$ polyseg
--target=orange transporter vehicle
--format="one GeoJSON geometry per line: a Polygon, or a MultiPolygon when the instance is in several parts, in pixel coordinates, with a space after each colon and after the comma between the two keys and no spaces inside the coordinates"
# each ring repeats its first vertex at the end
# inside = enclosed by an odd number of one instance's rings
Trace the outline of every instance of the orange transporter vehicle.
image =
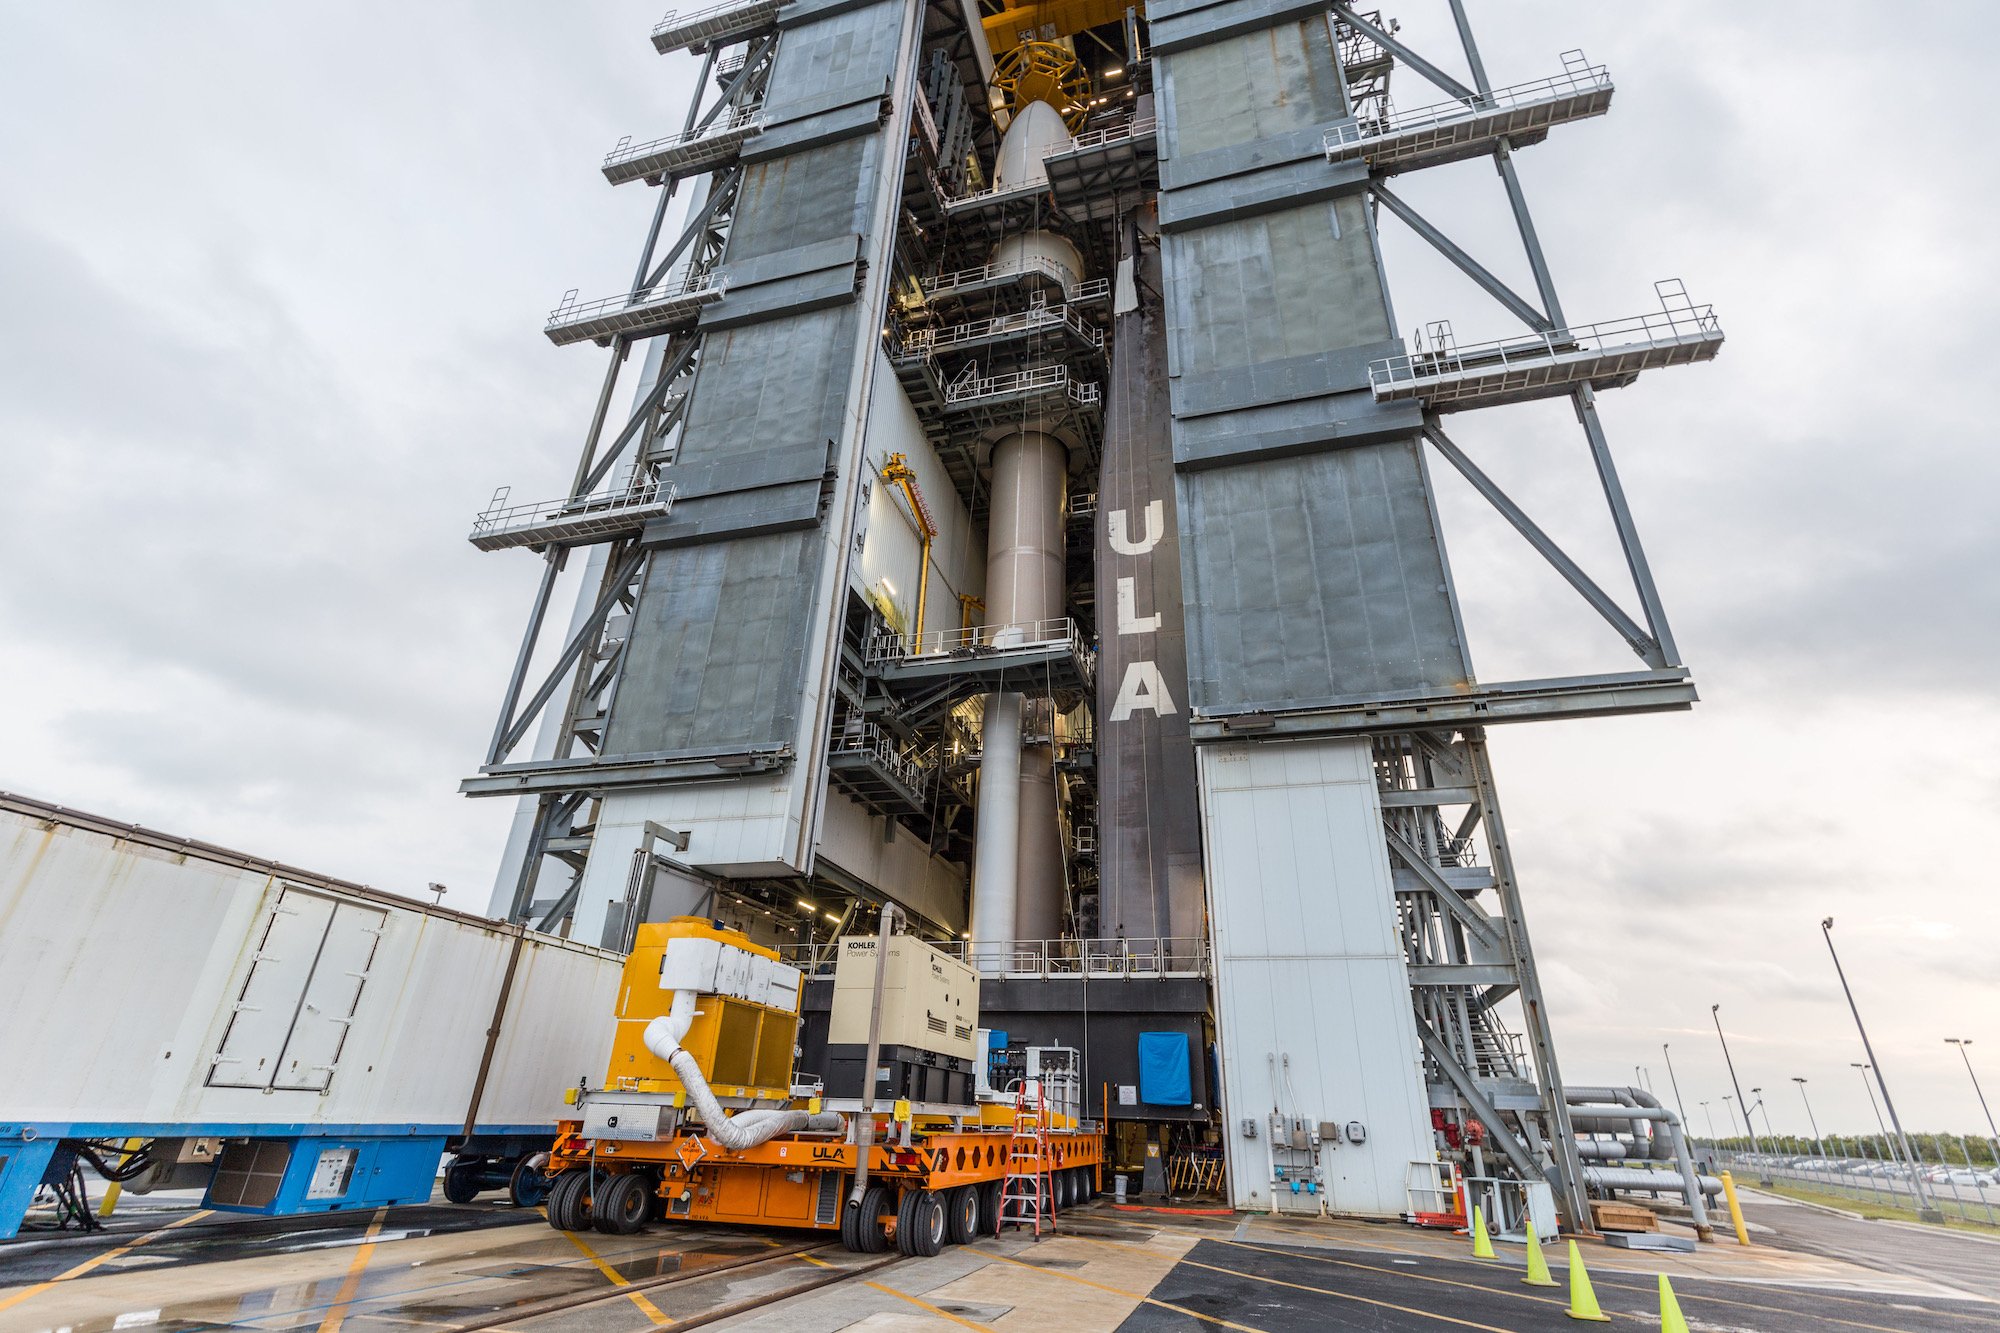
{"type": "Polygon", "coordinates": [[[549,1159],[548,1219],[557,1229],[632,1233],[652,1221],[723,1222],[837,1231],[849,1250],[927,1255],[1011,1225],[1048,1230],[1058,1212],[1095,1194],[1105,1153],[1097,1127],[1081,1122],[1077,1072],[1019,1081],[1004,1093],[972,1093],[978,979],[970,968],[908,935],[846,937],[836,966],[833,1035],[868,1032],[867,1054],[896,1053],[876,1071],[877,1097],[827,1097],[825,1079],[793,1080],[802,974],[742,934],[697,917],[640,926],[620,983],[615,1043],[603,1087],[570,1090],[580,1118],[564,1120],[549,1159]],[[953,1101],[921,1100],[940,1091],[953,1101]]]}

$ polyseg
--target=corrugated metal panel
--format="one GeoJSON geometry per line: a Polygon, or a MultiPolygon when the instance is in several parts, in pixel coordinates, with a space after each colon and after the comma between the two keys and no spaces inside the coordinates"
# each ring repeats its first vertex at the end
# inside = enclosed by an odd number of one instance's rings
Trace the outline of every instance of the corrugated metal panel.
{"type": "MultiPolygon", "coordinates": [[[[1332,1208],[1385,1215],[1403,1210],[1407,1164],[1434,1156],[1406,969],[1396,930],[1393,895],[1368,744],[1362,741],[1213,745],[1200,751],[1204,833],[1214,946],[1226,1137],[1236,1206],[1262,1209],[1272,1202],[1271,1114],[1317,1123],[1360,1121],[1367,1141],[1324,1147],[1320,1163],[1332,1208]],[[1243,1135],[1245,1119],[1257,1121],[1257,1137],[1243,1135]]],[[[1282,1189],[1278,1206],[1318,1211],[1318,1199],[1282,1189]]]]}

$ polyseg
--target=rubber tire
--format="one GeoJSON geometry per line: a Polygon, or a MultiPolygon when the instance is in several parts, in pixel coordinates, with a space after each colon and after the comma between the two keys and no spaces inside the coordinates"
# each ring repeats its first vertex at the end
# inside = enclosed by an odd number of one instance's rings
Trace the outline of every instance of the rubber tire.
{"type": "Polygon", "coordinates": [[[976,1239],[980,1232],[982,1209],[979,1187],[965,1184],[944,1194],[949,1241],[953,1244],[966,1244],[976,1239]]]}
{"type": "Polygon", "coordinates": [[[938,1194],[927,1190],[910,1189],[905,1191],[898,1211],[897,1244],[900,1253],[910,1257],[933,1257],[941,1253],[944,1246],[947,1224],[944,1206],[938,1194]]]}
{"type": "Polygon", "coordinates": [[[1088,1203],[1095,1199],[1097,1192],[1094,1168],[1087,1166],[1077,1168],[1080,1191],[1080,1203],[1088,1203]]]}
{"type": "Polygon", "coordinates": [[[589,1201],[589,1172],[586,1168],[574,1167],[566,1170],[557,1177],[549,1192],[547,1217],[552,1227],[565,1231],[580,1231],[588,1229],[591,1224],[589,1201]]]}
{"type": "Polygon", "coordinates": [[[511,1204],[518,1208],[532,1208],[540,1205],[547,1200],[551,1191],[550,1181],[542,1172],[530,1166],[534,1154],[523,1155],[516,1165],[509,1180],[508,1193],[511,1204]]]}
{"type": "Polygon", "coordinates": [[[640,1231],[645,1225],[649,1213],[647,1177],[636,1172],[625,1172],[613,1176],[601,1189],[593,1211],[592,1225],[601,1233],[615,1235],[629,1235],[640,1231]]]}
{"type": "Polygon", "coordinates": [[[855,1220],[855,1235],[858,1253],[883,1253],[889,1248],[889,1240],[886,1228],[880,1219],[882,1214],[890,1210],[892,1197],[887,1187],[873,1184],[867,1188],[856,1210],[858,1214],[855,1220]]]}
{"type": "Polygon", "coordinates": [[[979,1235],[996,1237],[999,1233],[1004,1180],[994,1180],[975,1187],[979,1194],[979,1235]]]}
{"type": "Polygon", "coordinates": [[[463,1205],[472,1203],[480,1192],[479,1177],[485,1163],[471,1159],[457,1159],[446,1167],[443,1174],[442,1189],[445,1199],[454,1204],[463,1205]]]}

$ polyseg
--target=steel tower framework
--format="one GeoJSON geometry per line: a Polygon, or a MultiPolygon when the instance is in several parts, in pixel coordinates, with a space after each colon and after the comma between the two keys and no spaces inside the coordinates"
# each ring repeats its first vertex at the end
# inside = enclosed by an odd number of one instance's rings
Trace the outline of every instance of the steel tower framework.
{"type": "MultiPolygon", "coordinates": [[[[1200,758],[1205,809],[1221,808],[1223,763],[1346,746],[1370,773],[1391,924],[1429,1108],[1479,1122],[1515,1175],[1551,1182],[1574,1229],[1590,1226],[1554,1045],[1484,737],[1487,724],[1688,708],[1695,701],[1613,462],[1596,397],[1651,368],[1712,358],[1723,338],[1712,312],[1667,282],[1656,315],[1577,325],[1564,312],[1514,163],[1514,153],[1610,106],[1610,74],[1570,52],[1558,76],[1495,88],[1459,0],[1448,0],[1469,82],[1404,42],[1378,14],[1320,0],[1160,0],[1116,14],[1086,0],[1021,9],[855,0],[733,0],[659,26],[655,47],[704,54],[697,94],[678,136],[615,148],[602,165],[607,181],[661,187],[629,292],[552,311],[549,339],[608,346],[610,360],[567,495],[533,506],[497,499],[471,536],[484,549],[535,548],[544,571],[485,762],[464,791],[533,799],[532,830],[509,899],[510,915],[551,929],[574,914],[607,796],[689,782],[745,782],[834,759],[771,728],[749,742],[648,750],[606,743],[663,552],[836,522],[826,507],[856,463],[845,436],[828,439],[822,474],[773,476],[805,493],[804,510],[776,520],[717,502],[737,492],[679,454],[709,339],[758,322],[860,300],[871,263],[894,274],[867,320],[971,517],[986,512],[983,444],[1010,421],[1068,430],[1088,464],[1073,482],[1069,515],[1107,535],[1089,479],[1103,431],[1101,389],[1155,337],[1169,379],[1165,421],[1139,404],[1118,426],[1172,439],[1170,509],[1183,584],[1150,623],[1186,627],[1185,734],[1200,758]],[[1475,679],[1431,495],[1430,453],[1459,473],[1633,650],[1641,669],[1506,683],[1475,679]],[[1569,556],[1443,425],[1455,413],[1558,397],[1570,401],[1626,564],[1622,598],[1569,556]],[[997,140],[991,36],[1019,15],[1064,39],[1122,31],[1134,100],[1098,114],[1046,158],[1046,181],[1013,188],[982,175],[997,140]],[[848,240],[733,255],[732,228],[762,206],[772,163],[872,134],[900,164],[895,239],[863,229],[848,240]],[[1523,337],[1459,346],[1443,322],[1404,345],[1389,310],[1375,227],[1385,214],[1408,228],[1526,326],[1523,337]],[[1394,176],[1482,158],[1494,162],[1535,287],[1516,292],[1391,187],[1394,176]],[[856,14],[901,18],[910,51],[878,94],[846,88],[783,99],[783,45],[854,26],[856,14]],[[1011,233],[1062,228],[1119,281],[1033,272],[980,257],[1011,233]],[[586,595],[551,661],[534,670],[558,574],[577,546],[592,548],[586,595]],[[1444,100],[1415,110],[1394,108],[1387,89],[1397,67],[1432,84],[1444,100]],[[609,429],[621,368],[639,342],[651,343],[630,413],[609,429]],[[685,229],[660,252],[671,197],[695,181],[685,229]],[[1240,77],[1257,41],[1283,53],[1264,82],[1240,77]],[[1099,327],[1157,298],[1161,328],[1099,327]],[[1496,1007],[1513,998],[1524,1016],[1520,1040],[1503,1029],[1496,1007]],[[707,506],[694,519],[675,512],[688,487],[707,506]],[[1269,276],[1303,259],[1290,295],[1269,276]],[[543,718],[542,753],[516,758],[543,718]]],[[[845,790],[904,819],[970,780],[948,768],[965,698],[982,690],[1026,690],[1067,710],[1093,683],[1097,583],[1089,551],[1072,550],[1069,618],[996,657],[968,611],[934,650],[865,624],[838,598],[808,604],[843,643],[842,703],[861,743],[843,752],[873,776],[845,790]]],[[[1095,876],[1087,738],[1066,750],[1060,818],[1077,884],[1095,876]]],[[[1258,892],[1226,886],[1218,825],[1209,824],[1207,911],[1222,956],[1258,892]]],[[[1228,1021],[1235,978],[1267,960],[1221,959],[1217,1006],[1228,1021]]],[[[644,670],[646,690],[694,660],[684,640],[644,670]]],[[[632,861],[635,884],[656,855],[650,831],[632,861]]],[[[933,851],[964,836],[933,816],[933,851]]],[[[897,897],[894,884],[854,884],[858,894],[897,897]]],[[[1027,724],[1054,734],[1048,703],[1027,724]]]]}

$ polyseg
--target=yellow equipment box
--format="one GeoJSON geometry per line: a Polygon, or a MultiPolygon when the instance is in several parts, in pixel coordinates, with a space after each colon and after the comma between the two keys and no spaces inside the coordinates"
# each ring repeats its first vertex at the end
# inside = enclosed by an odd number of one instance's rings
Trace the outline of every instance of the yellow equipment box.
{"type": "Polygon", "coordinates": [[[690,990],[699,996],[696,1017],[681,1044],[694,1058],[717,1098],[789,1099],[800,1002],[800,974],[773,951],[700,917],[639,925],[620,983],[615,1036],[605,1086],[654,1093],[682,1092],[681,1080],[643,1044],[646,1025],[669,1011],[676,991],[690,990]]]}

